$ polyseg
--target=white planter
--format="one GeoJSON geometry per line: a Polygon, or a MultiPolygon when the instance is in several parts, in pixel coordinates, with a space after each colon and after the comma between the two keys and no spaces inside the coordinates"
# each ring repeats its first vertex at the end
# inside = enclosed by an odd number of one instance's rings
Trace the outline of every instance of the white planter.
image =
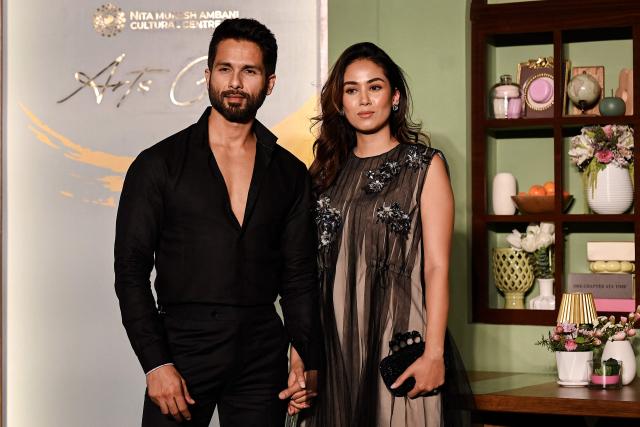
{"type": "Polygon", "coordinates": [[[599,214],[619,214],[623,213],[629,209],[633,201],[633,189],[631,180],[628,169],[609,164],[604,170],[598,172],[597,176],[595,189],[590,188],[589,185],[585,188],[588,206],[595,212],[599,214]]]}
{"type": "Polygon", "coordinates": [[[558,384],[563,385],[572,386],[587,385],[589,380],[589,374],[590,366],[589,362],[593,360],[593,352],[589,351],[583,352],[576,351],[570,352],[558,352],[555,352],[557,364],[558,376],[558,384]]]}
{"type": "Polygon", "coordinates": [[[620,341],[608,341],[605,345],[602,355],[602,361],[611,358],[622,361],[622,384],[625,385],[629,384],[636,376],[636,359],[630,341],[625,339],[620,341]]]}
{"type": "Polygon", "coordinates": [[[529,308],[539,310],[555,310],[555,298],[553,294],[553,286],[554,280],[553,278],[547,279],[541,278],[537,279],[540,291],[540,295],[534,298],[529,301],[529,308]]]}
{"type": "Polygon", "coordinates": [[[499,173],[494,176],[492,187],[492,205],[494,214],[499,215],[515,215],[516,207],[511,197],[512,196],[516,195],[516,178],[510,173],[499,173]]]}

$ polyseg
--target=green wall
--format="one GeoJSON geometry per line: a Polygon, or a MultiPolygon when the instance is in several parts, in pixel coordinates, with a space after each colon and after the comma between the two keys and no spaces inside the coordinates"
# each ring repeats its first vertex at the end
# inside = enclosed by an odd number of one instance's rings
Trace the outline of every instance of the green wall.
{"type": "MultiPolygon", "coordinates": [[[[423,122],[425,128],[431,135],[433,145],[444,150],[451,167],[453,188],[456,196],[456,222],[451,273],[451,294],[450,327],[457,341],[468,369],[525,372],[552,372],[556,369],[554,355],[533,345],[549,328],[541,326],[517,326],[474,324],[470,322],[470,239],[471,214],[470,191],[470,160],[469,73],[469,0],[329,0],[329,60],[331,65],[342,51],[351,44],[362,41],[372,41],[386,50],[407,73],[414,100],[415,117],[423,122]]],[[[521,59],[514,49],[514,58],[502,57],[508,53],[502,51],[496,65],[504,61],[515,65],[521,59]]],[[[578,46],[570,48],[574,60],[582,54],[578,46]]],[[[522,181],[540,181],[539,177],[522,176],[522,181]]],[[[626,57],[629,47],[624,44],[620,49],[626,57]]]]}

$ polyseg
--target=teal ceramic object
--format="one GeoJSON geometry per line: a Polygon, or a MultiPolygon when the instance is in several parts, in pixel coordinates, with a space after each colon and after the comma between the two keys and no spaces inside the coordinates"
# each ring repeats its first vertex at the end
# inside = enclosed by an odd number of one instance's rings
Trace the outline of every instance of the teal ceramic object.
{"type": "Polygon", "coordinates": [[[602,116],[620,116],[625,114],[626,107],[624,102],[622,98],[616,97],[604,97],[599,104],[599,110],[602,116]]]}

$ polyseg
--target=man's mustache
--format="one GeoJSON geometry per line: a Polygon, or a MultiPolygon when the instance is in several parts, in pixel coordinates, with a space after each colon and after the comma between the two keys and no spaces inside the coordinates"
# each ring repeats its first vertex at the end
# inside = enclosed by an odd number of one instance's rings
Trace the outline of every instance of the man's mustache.
{"type": "Polygon", "coordinates": [[[242,91],[232,90],[229,90],[221,92],[222,97],[237,97],[248,98],[249,96],[248,94],[242,91]]]}

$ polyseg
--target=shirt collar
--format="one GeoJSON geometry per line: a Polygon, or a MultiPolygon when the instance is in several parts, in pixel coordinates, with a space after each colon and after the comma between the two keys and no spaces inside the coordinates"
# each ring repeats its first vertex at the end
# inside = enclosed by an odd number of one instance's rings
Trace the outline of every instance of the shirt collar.
{"type": "MultiPolygon", "coordinates": [[[[274,134],[259,121],[254,118],[252,129],[257,139],[258,144],[259,144],[270,151],[272,151],[276,144],[277,138],[274,134]]],[[[202,136],[201,141],[208,146],[208,141],[206,141],[206,137],[208,134],[208,119],[211,113],[211,105],[205,109],[205,110],[196,124],[197,135],[202,136]]]]}

